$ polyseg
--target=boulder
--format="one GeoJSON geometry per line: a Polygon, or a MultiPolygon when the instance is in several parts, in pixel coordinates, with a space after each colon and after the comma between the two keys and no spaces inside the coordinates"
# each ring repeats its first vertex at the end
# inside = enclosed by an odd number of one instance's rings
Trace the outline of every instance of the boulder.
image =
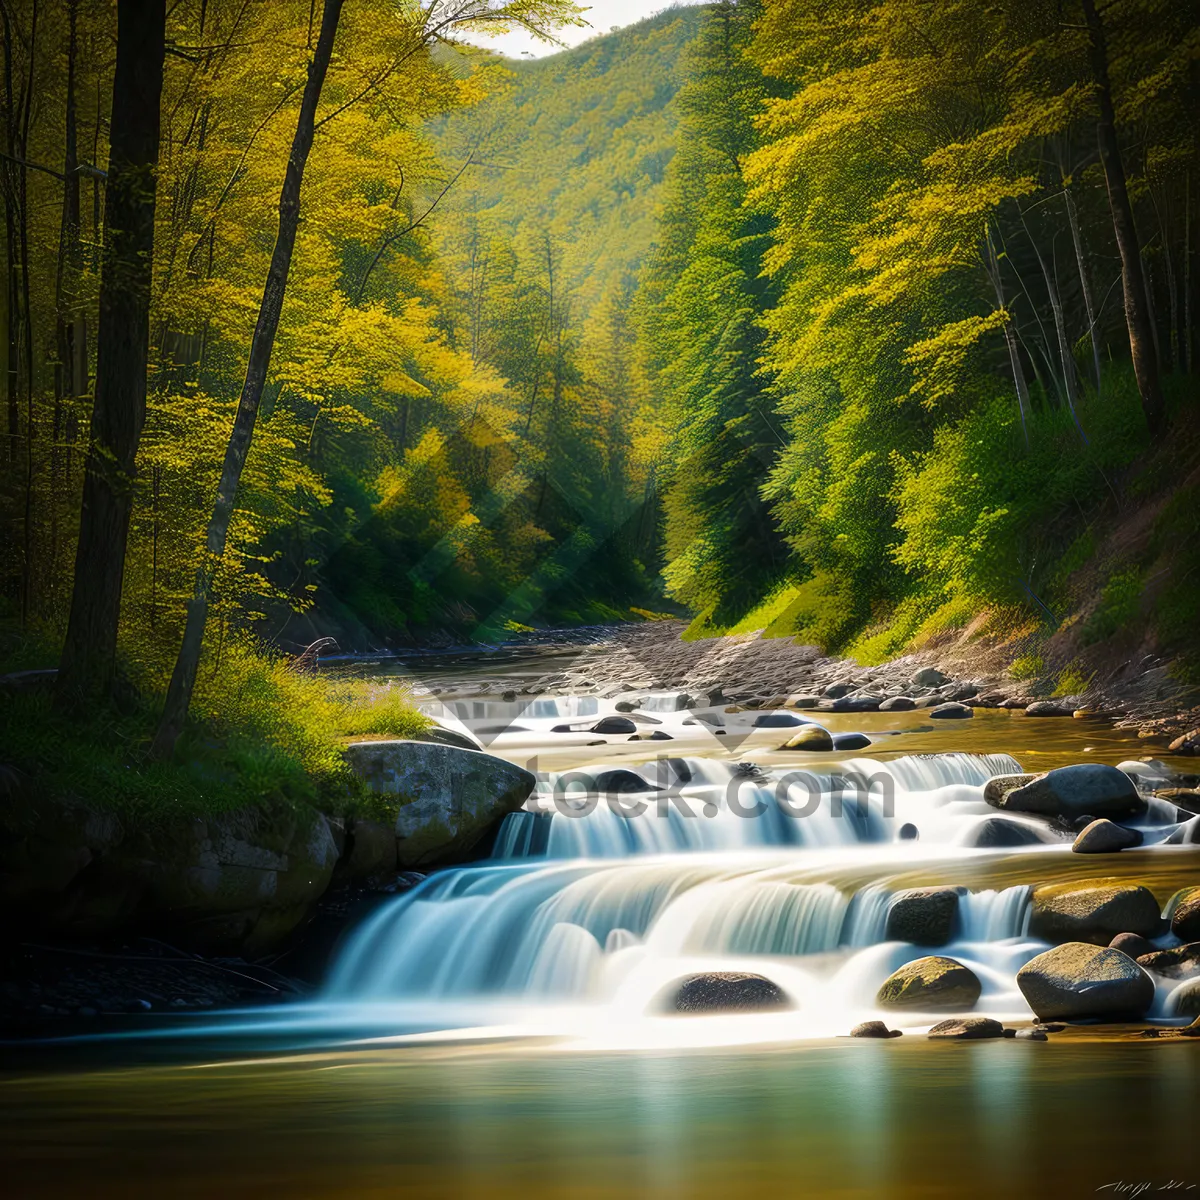
{"type": "Polygon", "coordinates": [[[1042,1030],[1035,1028],[1017,1030],[1014,1037],[1019,1040],[1038,1041],[1048,1041],[1048,1034],[1042,1030]]]}
{"type": "Polygon", "coordinates": [[[759,1012],[792,1008],[791,1001],[777,984],[761,975],[739,972],[708,972],[685,977],[670,986],[665,994],[663,1007],[670,1011],[685,1013],[759,1012]]]}
{"type": "Polygon", "coordinates": [[[1194,942],[1163,950],[1153,950],[1137,957],[1139,965],[1155,974],[1170,978],[1186,978],[1200,973],[1200,942],[1194,942]]]}
{"type": "Polygon", "coordinates": [[[913,687],[932,688],[940,687],[950,682],[950,677],[932,667],[926,667],[919,670],[912,676],[910,683],[913,687]]]}
{"type": "Polygon", "coordinates": [[[1068,942],[1036,956],[1017,972],[1017,985],[1039,1020],[1059,1018],[1074,1019],[1084,1018],[1135,1019],[1145,1013],[1154,1000],[1155,990],[1150,976],[1133,960],[1119,950],[1077,942],[1068,942]]]}
{"type": "Polygon", "coordinates": [[[929,713],[930,718],[944,720],[954,720],[972,718],[974,714],[972,708],[964,704],[956,702],[948,702],[933,707],[929,713]]]}
{"type": "Polygon", "coordinates": [[[351,883],[380,885],[391,881],[396,875],[398,863],[396,834],[393,828],[380,822],[354,816],[345,823],[344,838],[337,867],[338,877],[351,883]]]}
{"type": "Polygon", "coordinates": [[[901,825],[896,837],[900,840],[919,840],[919,830],[917,826],[909,821],[901,825]]]}
{"type": "Polygon", "coordinates": [[[980,848],[999,848],[1039,844],[1045,841],[1038,831],[1026,823],[1002,817],[994,817],[983,820],[969,832],[967,844],[980,848]]]}
{"type": "Polygon", "coordinates": [[[981,992],[980,981],[970,969],[953,959],[940,956],[930,956],[918,959],[899,968],[881,986],[876,996],[876,1003],[879,1007],[911,1009],[922,1011],[968,1009],[973,1008],[981,992]]]}
{"type": "Polygon", "coordinates": [[[1111,853],[1141,845],[1143,838],[1139,831],[1125,828],[1105,818],[1099,818],[1088,823],[1077,836],[1071,848],[1076,853],[1111,853]]]}
{"type": "Polygon", "coordinates": [[[376,741],[353,743],[344,751],[351,768],[377,794],[397,797],[401,806],[395,823],[399,865],[405,868],[460,860],[508,813],[517,811],[533,791],[537,780],[529,771],[491,755],[437,744],[409,741],[376,741]]]}
{"type": "Polygon", "coordinates": [[[932,1026],[928,1033],[929,1038],[943,1039],[970,1040],[1001,1037],[1005,1036],[1005,1030],[1000,1021],[985,1017],[959,1017],[942,1021],[932,1026]]]}
{"type": "Polygon", "coordinates": [[[1026,715],[1032,717],[1071,717],[1075,710],[1074,705],[1050,700],[1041,700],[1028,704],[1025,708],[1026,715]]]}
{"type": "Polygon", "coordinates": [[[636,733],[638,728],[635,722],[628,717],[621,715],[610,715],[602,718],[591,727],[590,731],[599,734],[610,735],[636,733]]]}
{"type": "Polygon", "coordinates": [[[828,685],[823,688],[821,693],[822,697],[826,700],[832,701],[843,697],[849,695],[852,689],[849,684],[842,682],[836,682],[828,685]]]}
{"type": "Polygon", "coordinates": [[[1170,905],[1171,917],[1171,931],[1183,942],[1200,941],[1200,887],[1184,888],[1174,896],[1170,905]]]}
{"type": "Polygon", "coordinates": [[[788,702],[787,707],[799,710],[810,710],[818,708],[821,702],[821,697],[814,695],[803,695],[792,698],[788,702]]]}
{"type": "Polygon", "coordinates": [[[1013,791],[1033,781],[1037,776],[1033,774],[1012,774],[995,776],[989,779],[984,786],[983,798],[991,807],[1004,808],[1004,798],[1013,791]]]}
{"type": "Polygon", "coordinates": [[[415,736],[415,740],[460,748],[469,750],[482,751],[484,746],[472,735],[466,732],[436,725],[432,725],[415,736]]]}
{"type": "Polygon", "coordinates": [[[1144,810],[1144,803],[1131,779],[1117,768],[1097,763],[1091,763],[1058,768],[1037,776],[1020,786],[1011,788],[999,783],[1006,777],[996,777],[985,786],[984,797],[989,804],[1002,809],[1070,820],[1084,814],[1099,817],[1117,818],[1130,816],[1144,810]]]}
{"type": "Polygon", "coordinates": [[[1111,939],[1108,946],[1119,950],[1135,959],[1155,951],[1155,947],[1152,942],[1138,934],[1127,932],[1122,932],[1111,939]]]}
{"type": "Polygon", "coordinates": [[[871,739],[860,732],[849,732],[845,733],[838,733],[833,735],[833,748],[837,751],[848,751],[868,748],[871,744],[871,739]]]}
{"type": "Polygon", "coordinates": [[[902,1036],[902,1031],[889,1029],[883,1021],[871,1020],[860,1023],[851,1029],[849,1036],[857,1038],[880,1038],[884,1039],[902,1036]]]}
{"type": "Polygon", "coordinates": [[[952,939],[958,913],[959,893],[954,887],[926,887],[900,892],[893,897],[888,910],[885,936],[887,940],[896,940],[926,946],[944,945],[952,939]]]}
{"type": "Polygon", "coordinates": [[[881,701],[879,697],[863,694],[855,694],[838,698],[833,701],[832,711],[839,712],[871,712],[879,709],[881,701]]]}
{"type": "Polygon", "coordinates": [[[1158,903],[1148,888],[1133,884],[1104,884],[1066,883],[1039,886],[1033,890],[1029,931],[1035,937],[1054,942],[1086,942],[1105,947],[1117,933],[1130,932],[1148,936],[1156,935],[1162,925],[1158,903]]]}
{"type": "Polygon", "coordinates": [[[900,711],[909,711],[916,708],[916,702],[912,699],[906,696],[892,696],[880,703],[879,707],[879,711],[883,712],[900,711]]]}
{"type": "Polygon", "coordinates": [[[780,749],[791,750],[820,751],[831,751],[834,747],[834,740],[831,734],[823,727],[813,724],[806,724],[796,731],[783,745],[780,749]]]}

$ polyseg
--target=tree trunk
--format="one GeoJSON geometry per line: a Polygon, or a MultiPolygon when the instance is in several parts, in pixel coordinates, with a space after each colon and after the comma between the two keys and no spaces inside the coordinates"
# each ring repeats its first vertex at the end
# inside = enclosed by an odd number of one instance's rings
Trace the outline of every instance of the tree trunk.
{"type": "MultiPolygon", "coordinates": [[[[1010,318],[1004,325],[1004,335],[1016,392],[1022,429],[1027,448],[1029,445],[1029,438],[1026,414],[1030,404],[1028,386],[1021,363],[1015,332],[1010,318]]],[[[999,263],[989,227],[987,238],[987,270],[992,283],[998,309],[1006,309],[1006,304],[999,263]]]]}
{"type": "Polygon", "coordinates": [[[325,0],[319,37],[308,67],[307,78],[280,198],[278,231],[250,350],[246,376],[225,457],[214,508],[207,530],[204,555],[197,571],[194,594],[189,604],[183,640],[171,679],[162,717],[151,750],[158,757],[170,756],[186,721],[199,663],[213,580],[224,551],[240,478],[249,451],[281,313],[299,219],[301,183],[314,136],[316,111],[331,56],[343,0],[325,0]]]}
{"type": "Polygon", "coordinates": [[[0,169],[4,183],[6,254],[6,352],[5,379],[9,462],[16,462],[20,435],[19,383],[19,332],[21,320],[17,239],[18,224],[16,171],[17,165],[13,160],[17,157],[16,120],[12,67],[13,37],[7,5],[0,4],[3,31],[5,109],[5,148],[8,156],[0,169]]]}
{"type": "Polygon", "coordinates": [[[1076,405],[1078,394],[1078,382],[1075,364],[1066,330],[1064,313],[1055,277],[1057,264],[1048,263],[1022,214],[1022,223],[1043,275],[1055,327],[1064,398],[1079,435],[1086,445],[1088,440],[1079,421],[1076,405]]]}
{"type": "Polygon", "coordinates": [[[1089,339],[1092,351],[1097,397],[1101,395],[1102,383],[1101,358],[1097,326],[1098,316],[1095,307],[1077,211],[1070,186],[1065,186],[1063,192],[1088,324],[1089,339]]]}
{"type": "Polygon", "coordinates": [[[85,474],[71,609],[58,680],[57,703],[66,708],[109,689],[114,675],[119,614],[137,451],[146,412],[147,367],[161,95],[165,52],[165,0],[118,0],[118,37],[114,84],[97,344],[96,385],[85,474]]]}
{"type": "Polygon", "coordinates": [[[1121,264],[1126,317],[1133,366],[1145,419],[1152,433],[1158,434],[1163,427],[1165,416],[1141,256],[1116,130],[1104,28],[1093,0],[1081,0],[1090,38],[1090,51],[1100,113],[1097,125],[1098,148],[1105,175],[1108,197],[1121,264]]]}
{"type": "Polygon", "coordinates": [[[86,329],[79,303],[78,288],[82,265],[80,195],[75,86],[76,77],[78,0],[68,0],[68,43],[65,118],[64,189],[60,233],[60,246],[56,285],[56,338],[55,397],[51,451],[51,522],[50,579],[57,579],[58,549],[58,517],[60,497],[69,490],[69,467],[64,463],[63,444],[73,441],[76,398],[86,390],[86,383],[80,379],[80,364],[86,364],[86,329]]]}

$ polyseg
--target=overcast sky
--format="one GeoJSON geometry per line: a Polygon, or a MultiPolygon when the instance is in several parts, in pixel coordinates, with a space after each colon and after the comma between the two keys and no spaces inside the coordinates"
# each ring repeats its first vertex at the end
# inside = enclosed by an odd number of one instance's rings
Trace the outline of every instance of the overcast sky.
{"type": "MultiPolygon", "coordinates": [[[[615,26],[625,26],[657,13],[670,4],[670,0],[592,0],[584,18],[590,26],[564,29],[557,35],[567,46],[574,46],[591,37],[608,32],[615,26]]],[[[491,39],[475,35],[470,39],[482,45],[488,45],[511,57],[535,56],[539,57],[556,52],[560,47],[536,40],[524,32],[514,32],[491,39]]],[[[583,8],[587,0],[577,0],[583,8]]]]}

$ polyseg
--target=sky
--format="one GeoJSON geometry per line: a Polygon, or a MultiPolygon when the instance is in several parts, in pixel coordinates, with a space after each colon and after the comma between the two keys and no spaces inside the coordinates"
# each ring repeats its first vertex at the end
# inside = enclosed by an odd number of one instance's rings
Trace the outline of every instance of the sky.
{"type": "MultiPolygon", "coordinates": [[[[560,31],[557,36],[568,46],[575,46],[587,39],[608,32],[615,26],[622,27],[636,22],[670,6],[670,0],[591,0],[588,11],[583,14],[588,26],[577,28],[569,27],[560,31]]],[[[544,56],[558,51],[560,47],[536,40],[524,32],[514,32],[489,39],[479,35],[473,36],[470,40],[495,49],[511,57],[544,56]]],[[[589,0],[576,0],[582,6],[587,6],[589,0]]]]}

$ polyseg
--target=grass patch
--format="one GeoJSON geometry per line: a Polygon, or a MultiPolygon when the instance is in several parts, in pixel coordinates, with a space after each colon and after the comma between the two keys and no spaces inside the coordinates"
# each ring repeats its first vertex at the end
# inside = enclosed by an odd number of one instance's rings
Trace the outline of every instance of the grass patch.
{"type": "Polygon", "coordinates": [[[1078,695],[1085,693],[1090,685],[1092,676],[1085,675],[1077,663],[1072,662],[1059,674],[1055,687],[1051,695],[1056,698],[1060,697],[1078,695]]]}
{"type": "Polygon", "coordinates": [[[1009,674],[1012,679],[1018,681],[1028,681],[1038,677],[1045,671],[1045,664],[1041,655],[1035,654],[1025,654],[1014,659],[1009,668],[1009,674]]]}
{"type": "MultiPolygon", "coordinates": [[[[297,673],[286,659],[247,639],[225,647],[219,663],[202,663],[189,721],[171,762],[152,760],[148,751],[162,703],[156,689],[132,690],[118,707],[95,706],[81,716],[66,717],[54,711],[50,690],[20,693],[0,690],[0,737],[5,761],[28,778],[32,794],[71,797],[127,817],[147,820],[222,812],[249,805],[286,803],[310,805],[328,813],[388,816],[395,808],[365,789],[345,764],[341,751],[345,742],[363,734],[410,738],[428,726],[429,720],[414,708],[403,686],[332,675],[297,673]]],[[[13,654],[0,663],[0,673],[33,656],[36,666],[53,665],[55,656],[44,643],[39,655],[13,654]]],[[[4,644],[29,641],[9,635],[4,644]]]]}

